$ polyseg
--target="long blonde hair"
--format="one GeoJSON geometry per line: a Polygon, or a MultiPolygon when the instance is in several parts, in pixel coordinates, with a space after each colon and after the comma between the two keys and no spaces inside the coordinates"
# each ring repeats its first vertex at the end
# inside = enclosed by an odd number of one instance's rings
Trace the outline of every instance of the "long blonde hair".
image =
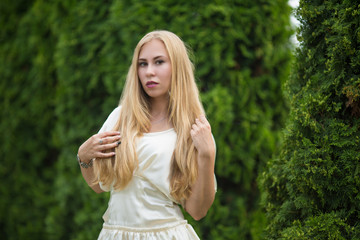
{"type": "Polygon", "coordinates": [[[191,187],[195,182],[198,176],[197,151],[193,143],[190,133],[192,125],[200,114],[204,114],[204,110],[199,98],[199,92],[195,82],[194,73],[194,67],[189,58],[188,50],[183,41],[176,35],[168,31],[161,30],[148,33],[140,40],[135,49],[131,65],[129,69],[123,93],[120,100],[121,110],[120,117],[113,130],[119,131],[122,137],[121,144],[115,149],[116,155],[111,159],[106,159],[99,161],[95,161],[94,168],[95,174],[99,182],[106,186],[113,185],[114,189],[119,190],[124,189],[132,178],[134,171],[138,165],[135,143],[136,138],[149,131],[150,127],[150,103],[148,95],[146,94],[141,85],[138,74],[138,58],[143,45],[154,39],[158,39],[163,42],[170,58],[172,70],[172,76],[169,95],[168,117],[172,124],[177,135],[177,139],[170,170],[170,182],[171,194],[175,200],[180,201],[189,197],[191,193],[191,187]]]}

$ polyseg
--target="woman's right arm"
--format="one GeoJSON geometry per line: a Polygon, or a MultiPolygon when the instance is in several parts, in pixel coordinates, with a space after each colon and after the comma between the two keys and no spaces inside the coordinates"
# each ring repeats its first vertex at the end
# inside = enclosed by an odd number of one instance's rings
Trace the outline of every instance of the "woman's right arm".
{"type": "MultiPolygon", "coordinates": [[[[79,148],[78,152],[78,156],[81,162],[88,164],[95,158],[99,161],[103,158],[107,158],[111,157],[115,155],[114,151],[107,152],[105,151],[113,149],[117,147],[121,138],[120,133],[116,131],[108,131],[106,132],[99,133],[92,136],[83,143],[79,148]]],[[[97,193],[103,192],[99,184],[93,185],[96,176],[95,175],[92,167],[85,168],[80,166],[82,174],[85,180],[90,187],[97,193]]]]}

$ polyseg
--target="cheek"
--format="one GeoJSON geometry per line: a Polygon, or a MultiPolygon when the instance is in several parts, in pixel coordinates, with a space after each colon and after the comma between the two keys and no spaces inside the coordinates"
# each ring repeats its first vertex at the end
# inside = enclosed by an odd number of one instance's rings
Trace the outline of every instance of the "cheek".
{"type": "Polygon", "coordinates": [[[170,81],[172,73],[171,68],[171,66],[167,66],[164,72],[164,76],[166,76],[170,81]]]}
{"type": "Polygon", "coordinates": [[[136,72],[138,73],[138,77],[141,83],[142,82],[143,82],[144,78],[145,79],[144,75],[145,77],[144,71],[141,70],[143,69],[140,69],[136,72]]]}

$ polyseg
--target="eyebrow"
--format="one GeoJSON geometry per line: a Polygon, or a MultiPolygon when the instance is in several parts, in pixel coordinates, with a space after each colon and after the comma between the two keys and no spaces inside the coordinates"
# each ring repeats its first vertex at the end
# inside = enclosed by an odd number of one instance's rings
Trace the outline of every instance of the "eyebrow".
{"type": "MultiPolygon", "coordinates": [[[[153,60],[155,60],[159,58],[166,57],[162,55],[160,55],[153,58],[153,60]]],[[[139,58],[138,61],[147,61],[147,59],[143,58],[139,58]]]]}

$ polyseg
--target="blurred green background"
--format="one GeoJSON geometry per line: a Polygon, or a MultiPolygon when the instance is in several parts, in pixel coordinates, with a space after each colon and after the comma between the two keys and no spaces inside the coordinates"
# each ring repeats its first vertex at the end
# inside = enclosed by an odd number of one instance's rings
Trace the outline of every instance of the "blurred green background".
{"type": "Polygon", "coordinates": [[[0,5],[0,133],[0,178],[0,234],[2,239],[96,239],[102,225],[102,215],[107,208],[108,194],[95,194],[83,181],[76,159],[78,146],[99,129],[110,112],[117,106],[134,48],[143,35],[155,29],[166,29],[179,35],[193,49],[197,83],[217,144],[216,174],[218,183],[218,190],[214,204],[204,219],[197,222],[186,216],[202,239],[263,239],[263,231],[268,224],[264,212],[259,204],[261,194],[259,190],[257,178],[267,162],[276,154],[281,143],[280,134],[288,114],[288,104],[283,94],[282,86],[290,74],[291,53],[293,48],[290,38],[293,32],[290,22],[291,9],[287,0],[211,0],[207,1],[163,0],[85,0],[81,1],[71,0],[1,0],[0,5]]]}

